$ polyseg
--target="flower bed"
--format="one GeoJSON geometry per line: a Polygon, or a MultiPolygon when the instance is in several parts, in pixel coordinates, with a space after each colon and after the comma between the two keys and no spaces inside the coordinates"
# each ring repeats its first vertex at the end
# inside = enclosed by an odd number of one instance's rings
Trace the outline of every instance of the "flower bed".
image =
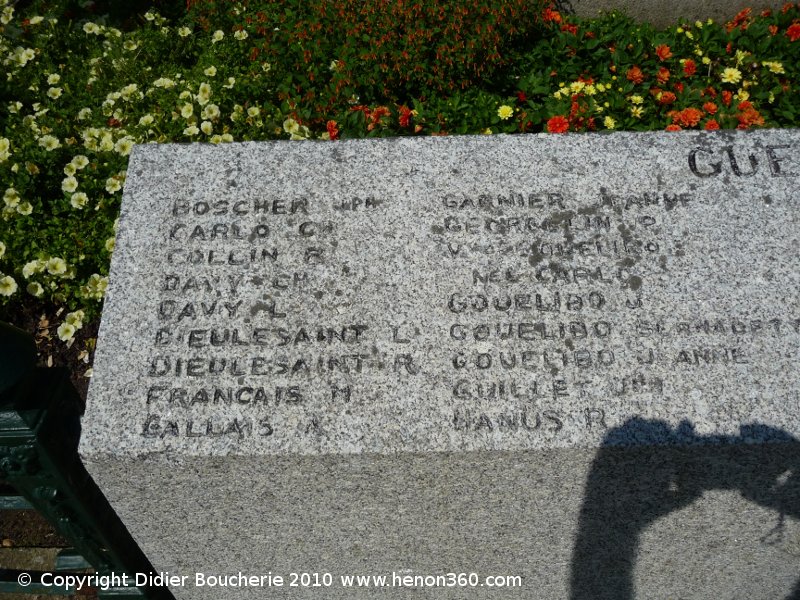
{"type": "Polygon", "coordinates": [[[7,76],[0,99],[0,168],[3,202],[0,206],[0,308],[8,312],[34,297],[63,308],[57,335],[68,342],[86,319],[97,318],[107,283],[108,266],[128,157],[134,144],[150,142],[226,142],[264,139],[319,140],[374,136],[695,129],[797,126],[800,113],[800,9],[793,3],[774,13],[743,11],[726,24],[695,21],[659,30],[615,14],[584,21],[518,0],[405,1],[375,5],[345,0],[311,2],[194,0],[183,19],[173,23],[151,11],[142,16],[137,26],[125,32],[101,18],[77,14],[68,18],[45,2],[34,2],[19,15],[7,0],[0,0],[0,55],[7,76]]]}

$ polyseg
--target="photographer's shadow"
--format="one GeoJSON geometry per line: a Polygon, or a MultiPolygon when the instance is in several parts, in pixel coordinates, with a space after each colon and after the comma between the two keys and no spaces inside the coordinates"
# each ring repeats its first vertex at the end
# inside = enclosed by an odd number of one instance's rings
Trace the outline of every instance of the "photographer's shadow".
{"type": "MultiPolygon", "coordinates": [[[[690,422],[684,421],[674,429],[662,421],[631,418],[623,425],[609,431],[594,460],[588,477],[571,567],[571,600],[632,600],[636,597],[634,587],[634,569],[643,531],[660,517],[689,506],[709,490],[736,490],[746,499],[781,515],[777,528],[782,526],[784,515],[800,519],[800,440],[781,430],[758,424],[742,425],[739,436],[697,436],[690,422]]],[[[800,579],[787,599],[800,600],[800,579]]]]}

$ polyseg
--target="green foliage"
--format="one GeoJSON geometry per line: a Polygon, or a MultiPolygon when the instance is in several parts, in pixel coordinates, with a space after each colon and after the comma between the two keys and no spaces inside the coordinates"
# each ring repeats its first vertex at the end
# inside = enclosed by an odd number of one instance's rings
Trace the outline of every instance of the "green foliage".
{"type": "Polygon", "coordinates": [[[152,10],[138,17],[129,11],[107,16],[89,13],[87,4],[71,0],[38,0],[16,13],[8,0],[0,0],[0,55],[6,74],[0,97],[0,309],[36,296],[72,311],[74,321],[98,316],[105,287],[128,156],[134,144],[154,142],[224,142],[275,139],[330,139],[380,136],[721,127],[797,126],[800,119],[800,12],[796,4],[769,16],[740,13],[727,25],[706,22],[656,29],[615,14],[583,21],[518,0],[400,0],[365,3],[352,0],[268,1],[196,0],[185,14],[166,0],[158,5],[175,17],[171,21],[152,10]]]}

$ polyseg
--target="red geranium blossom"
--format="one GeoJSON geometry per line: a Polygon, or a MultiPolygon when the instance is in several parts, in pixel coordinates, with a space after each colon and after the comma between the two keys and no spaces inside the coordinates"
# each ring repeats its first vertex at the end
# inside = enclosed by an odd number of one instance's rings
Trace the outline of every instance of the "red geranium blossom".
{"type": "Polygon", "coordinates": [[[569,122],[566,117],[559,115],[550,118],[547,122],[547,131],[550,133],[565,133],[569,128],[569,122]]]}

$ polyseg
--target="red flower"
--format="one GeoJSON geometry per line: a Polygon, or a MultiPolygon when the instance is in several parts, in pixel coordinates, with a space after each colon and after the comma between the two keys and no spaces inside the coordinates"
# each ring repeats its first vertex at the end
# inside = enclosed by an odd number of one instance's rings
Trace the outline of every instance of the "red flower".
{"type": "Polygon", "coordinates": [[[732,92],[728,90],[724,90],[722,93],[722,100],[724,105],[726,106],[730,106],[732,99],[732,92]]]}
{"type": "Polygon", "coordinates": [[[656,75],[657,82],[661,84],[665,84],[670,78],[670,71],[662,66],[658,71],[656,75]]]}
{"type": "Polygon", "coordinates": [[[568,131],[569,127],[569,121],[565,117],[560,115],[556,115],[548,120],[546,125],[548,133],[564,133],[568,131]]]}
{"type": "Polygon", "coordinates": [[[328,120],[326,124],[327,131],[331,140],[335,140],[339,138],[339,130],[337,124],[335,120],[328,120]]]}
{"type": "Polygon", "coordinates": [[[686,59],[683,64],[683,69],[685,77],[690,77],[694,75],[696,71],[696,63],[691,59],[686,59]]]}
{"type": "Polygon", "coordinates": [[[665,105],[675,102],[676,98],[675,94],[667,91],[668,92],[662,92],[657,99],[660,104],[665,105]]]}
{"type": "Polygon", "coordinates": [[[782,13],[784,14],[791,10],[794,6],[794,4],[790,2],[784,4],[781,10],[782,13]]]}
{"type": "Polygon", "coordinates": [[[777,25],[770,25],[768,28],[769,32],[771,36],[775,36],[777,34],[778,30],[778,29],[777,25]]]}
{"type": "Polygon", "coordinates": [[[707,102],[703,104],[703,108],[708,114],[713,115],[717,112],[718,108],[716,104],[712,102],[707,102]]]}
{"type": "Polygon", "coordinates": [[[670,47],[667,45],[663,44],[656,47],[656,53],[660,61],[664,61],[672,57],[672,53],[670,47]]]}
{"type": "Polygon", "coordinates": [[[577,25],[568,23],[565,23],[561,25],[561,31],[567,32],[571,34],[576,35],[578,31],[578,29],[577,25]]]}
{"type": "Polygon", "coordinates": [[[638,66],[633,66],[627,70],[626,75],[627,79],[635,84],[641,84],[644,80],[644,74],[638,66]]]}
{"type": "Polygon", "coordinates": [[[704,126],[705,131],[706,130],[716,130],[720,129],[720,125],[719,124],[714,118],[707,120],[704,126]]]}
{"type": "Polygon", "coordinates": [[[676,82],[673,87],[676,91],[676,92],[681,93],[684,91],[684,87],[683,83],[679,82],[676,82]]]}
{"type": "Polygon", "coordinates": [[[726,46],[726,53],[729,54],[731,53],[733,48],[732,46],[732,42],[728,42],[726,46]]]}
{"type": "Polygon", "coordinates": [[[737,109],[741,111],[749,110],[749,109],[753,108],[753,106],[751,102],[747,101],[742,101],[742,102],[738,104],[737,109]]]}
{"type": "Polygon", "coordinates": [[[751,107],[737,114],[737,119],[739,123],[738,129],[745,129],[751,126],[764,126],[764,120],[758,111],[751,107]]]}
{"type": "Polygon", "coordinates": [[[413,115],[412,110],[405,106],[401,106],[399,110],[399,119],[398,119],[400,127],[408,127],[410,123],[410,120],[413,115]]]}
{"type": "Polygon", "coordinates": [[[670,124],[664,129],[667,131],[679,131],[683,129],[678,125],[674,124],[670,124]]]}
{"type": "Polygon", "coordinates": [[[527,97],[524,91],[518,91],[516,95],[517,95],[517,98],[520,103],[523,103],[527,101],[527,97]]]}
{"type": "Polygon", "coordinates": [[[796,22],[787,28],[786,34],[789,38],[791,42],[797,41],[800,37],[800,22],[796,22]]]}

